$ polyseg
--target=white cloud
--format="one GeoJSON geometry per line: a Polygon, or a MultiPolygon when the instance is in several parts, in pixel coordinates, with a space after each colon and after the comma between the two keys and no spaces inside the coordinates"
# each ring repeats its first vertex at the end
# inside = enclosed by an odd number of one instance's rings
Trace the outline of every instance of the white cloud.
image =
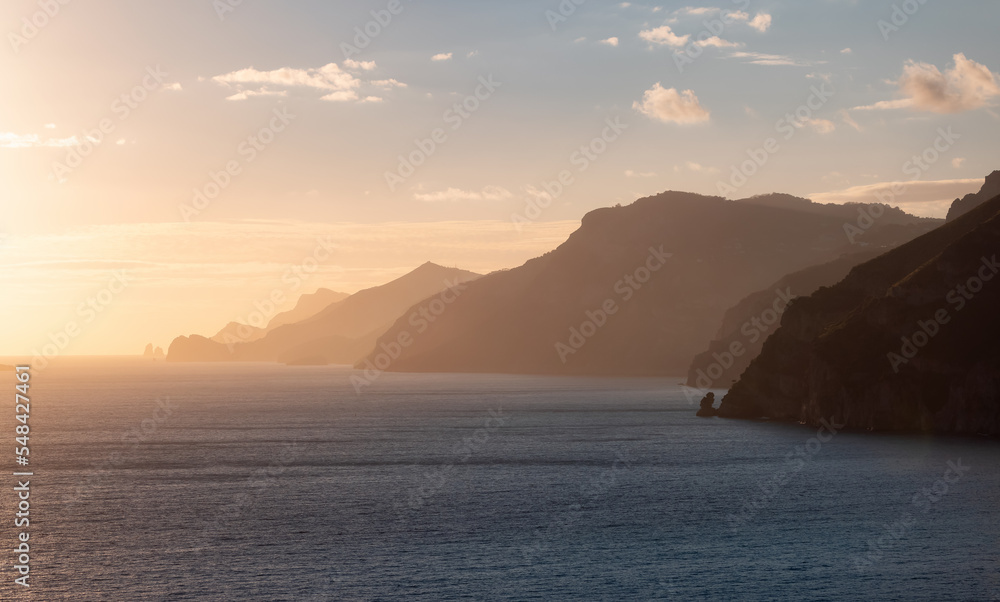
{"type": "Polygon", "coordinates": [[[684,16],[702,16],[713,13],[719,10],[718,8],[710,7],[683,7],[674,12],[675,15],[684,16]]]}
{"type": "Polygon", "coordinates": [[[600,40],[599,43],[615,47],[619,46],[619,39],[616,37],[611,37],[604,40],[600,40]]]}
{"type": "Polygon", "coordinates": [[[426,193],[416,192],[413,199],[424,202],[447,202],[470,201],[496,201],[508,199],[513,196],[511,192],[504,188],[497,186],[487,186],[479,191],[472,190],[468,191],[450,187],[445,190],[426,193]]]}
{"type": "Polygon", "coordinates": [[[395,79],[388,79],[384,80],[377,80],[370,82],[374,86],[384,88],[392,88],[396,87],[403,88],[407,87],[407,84],[400,82],[395,79]]]}
{"type": "Polygon", "coordinates": [[[453,53],[449,52],[450,53],[440,53],[432,56],[431,59],[433,61],[438,62],[451,60],[453,57],[453,53]]]}
{"type": "Polygon", "coordinates": [[[954,158],[951,163],[954,168],[956,169],[960,169],[967,159],[963,157],[957,157],[959,158],[954,158]]]}
{"type": "Polygon", "coordinates": [[[322,90],[347,90],[359,87],[360,81],[354,76],[344,71],[335,63],[330,63],[322,67],[314,69],[282,68],[269,71],[260,71],[252,67],[213,77],[212,80],[218,83],[228,85],[246,85],[250,84],[292,87],[307,87],[322,90]]]}
{"type": "Polygon", "coordinates": [[[164,85],[163,89],[167,91],[182,91],[183,89],[182,85],[177,82],[172,83],[164,85]]]}
{"type": "Polygon", "coordinates": [[[832,121],[824,119],[810,119],[803,122],[817,132],[821,134],[826,134],[834,132],[836,130],[836,126],[832,121]]]}
{"type": "Polygon", "coordinates": [[[363,104],[367,103],[376,104],[384,102],[384,100],[382,97],[374,96],[367,96],[359,101],[363,104]]]}
{"type": "Polygon", "coordinates": [[[233,101],[241,101],[253,97],[264,97],[269,96],[286,97],[289,93],[285,90],[278,91],[268,89],[255,90],[244,90],[236,93],[226,98],[226,100],[233,101]]]}
{"type": "Polygon", "coordinates": [[[652,44],[663,45],[674,47],[682,47],[686,45],[690,37],[689,35],[679,36],[673,33],[669,26],[664,25],[654,29],[640,31],[639,36],[642,39],[652,44]]]}
{"type": "MultiPolygon", "coordinates": [[[[232,89],[233,93],[225,99],[233,101],[239,101],[254,97],[269,96],[288,96],[291,88],[304,88],[323,93],[319,100],[334,102],[382,102],[381,97],[361,94],[360,89],[364,86],[372,86],[384,89],[407,86],[393,78],[366,82],[334,63],[330,63],[321,67],[305,69],[293,68],[281,68],[269,71],[262,71],[252,67],[212,77],[212,81],[232,89]]],[[[348,59],[344,64],[345,68],[361,71],[370,71],[376,68],[375,61],[365,61],[361,62],[348,59]]]]}
{"type": "Polygon", "coordinates": [[[954,55],[955,66],[942,72],[936,66],[911,60],[905,64],[903,74],[896,83],[903,98],[856,107],[857,110],[888,110],[908,108],[920,111],[946,114],[959,113],[989,106],[992,100],[1000,95],[1000,88],[995,75],[985,66],[969,59],[962,52],[954,55]]]}
{"type": "Polygon", "coordinates": [[[0,132],[0,148],[6,148],[15,149],[22,148],[55,147],[59,148],[76,146],[80,144],[79,139],[75,136],[67,138],[57,139],[42,139],[38,134],[26,134],[22,135],[9,132],[0,132]]]}
{"type": "Polygon", "coordinates": [[[853,52],[851,48],[847,47],[849,48],[845,48],[840,51],[841,54],[850,54],[853,52]]]}
{"type": "Polygon", "coordinates": [[[644,178],[655,177],[657,174],[654,172],[637,172],[633,170],[626,170],[624,173],[626,177],[633,178],[644,178]]]}
{"type": "Polygon", "coordinates": [[[898,206],[905,211],[917,215],[943,217],[954,200],[981,188],[983,180],[979,179],[965,179],[930,181],[885,182],[808,195],[809,198],[818,203],[870,203],[879,202],[877,195],[882,195],[882,198],[894,198],[890,205],[898,206]],[[904,194],[892,197],[893,186],[906,188],[904,194]]]}
{"type": "Polygon", "coordinates": [[[473,50],[475,51],[471,51],[466,54],[466,58],[472,58],[477,56],[480,54],[479,50],[473,50]]]}
{"type": "Polygon", "coordinates": [[[871,105],[868,105],[855,107],[851,110],[867,111],[878,110],[890,110],[908,108],[914,104],[912,99],[898,99],[900,100],[884,101],[880,101],[871,105]]]}
{"type": "Polygon", "coordinates": [[[717,36],[713,36],[703,40],[696,40],[694,43],[698,46],[702,47],[733,48],[742,47],[743,44],[722,39],[717,36]]]}
{"type": "Polygon", "coordinates": [[[772,16],[767,13],[758,13],[751,19],[750,14],[746,12],[739,10],[724,11],[723,9],[714,7],[693,7],[689,6],[674,11],[671,22],[675,23],[679,20],[678,17],[702,17],[719,13],[724,13],[724,18],[730,23],[734,23],[741,22],[762,33],[766,32],[770,27],[772,23],[772,16]]]}
{"type": "Polygon", "coordinates": [[[778,55],[755,52],[745,52],[741,51],[730,54],[730,58],[749,59],[746,61],[752,64],[771,66],[780,66],[784,65],[791,66],[804,66],[804,64],[790,57],[783,55],[778,55]]]}
{"type": "Polygon", "coordinates": [[[343,64],[344,67],[350,69],[368,71],[374,70],[377,66],[375,61],[356,61],[352,59],[346,59],[343,64]]]}
{"type": "Polygon", "coordinates": [[[692,124],[705,122],[710,119],[710,112],[701,106],[699,100],[692,90],[686,90],[680,93],[674,88],[665,89],[658,81],[654,86],[645,92],[641,103],[637,101],[633,103],[633,108],[648,117],[667,123],[692,124]]]}
{"type": "Polygon", "coordinates": [[[44,125],[44,128],[49,129],[54,129],[56,128],[56,124],[52,123],[50,123],[44,125]]]}
{"type": "Polygon", "coordinates": [[[751,27],[762,33],[766,32],[770,27],[772,23],[772,15],[765,13],[758,13],[754,18],[746,23],[751,27]]]}
{"type": "Polygon", "coordinates": [[[341,90],[326,95],[320,98],[320,100],[332,102],[347,102],[357,100],[359,100],[359,94],[354,90],[341,90]]]}

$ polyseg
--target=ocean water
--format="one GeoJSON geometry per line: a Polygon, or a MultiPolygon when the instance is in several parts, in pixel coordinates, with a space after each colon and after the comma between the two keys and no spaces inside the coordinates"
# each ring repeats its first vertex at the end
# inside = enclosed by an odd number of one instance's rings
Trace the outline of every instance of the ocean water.
{"type": "MultiPolygon", "coordinates": [[[[383,375],[359,397],[349,382],[349,368],[260,365],[176,365],[135,360],[67,358],[33,374],[31,393],[31,590],[14,585],[14,477],[5,477],[0,503],[1,600],[1000,600],[1000,444],[985,440],[819,431],[805,426],[699,418],[675,379],[601,379],[476,375],[383,375]]],[[[13,402],[0,415],[0,429],[14,434],[13,402]]],[[[15,469],[10,447],[3,466],[15,469]]]]}

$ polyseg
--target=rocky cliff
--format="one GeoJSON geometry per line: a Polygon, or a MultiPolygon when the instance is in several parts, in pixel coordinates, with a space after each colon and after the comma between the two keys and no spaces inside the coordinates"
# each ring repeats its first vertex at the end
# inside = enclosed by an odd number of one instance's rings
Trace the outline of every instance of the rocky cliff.
{"type": "Polygon", "coordinates": [[[961,199],[956,199],[952,205],[947,216],[947,221],[952,221],[1000,194],[1000,171],[995,171],[988,176],[982,189],[977,193],[967,195],[961,199]]]}
{"type": "Polygon", "coordinates": [[[1000,304],[1000,198],[994,198],[935,230],[853,269],[842,282],[793,302],[783,316],[780,328],[766,341],[762,351],[723,400],[718,414],[725,417],[766,418],[819,424],[823,418],[854,429],[1000,435],[1000,316],[996,313],[1000,304]]]}

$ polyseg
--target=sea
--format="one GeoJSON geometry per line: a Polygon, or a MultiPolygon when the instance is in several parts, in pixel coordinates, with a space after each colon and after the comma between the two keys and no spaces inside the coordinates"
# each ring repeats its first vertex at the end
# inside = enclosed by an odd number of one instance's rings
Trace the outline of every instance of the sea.
{"type": "Polygon", "coordinates": [[[597,600],[1000,601],[1000,444],[993,439],[849,432],[833,422],[819,428],[796,424],[695,417],[698,397],[675,378],[577,378],[506,375],[382,373],[363,385],[350,367],[259,364],[175,364],[136,358],[66,358],[30,371],[30,465],[15,465],[14,373],[0,373],[6,392],[0,427],[9,436],[0,491],[0,600],[209,600],[317,601],[322,600],[597,600]],[[28,479],[30,525],[15,527],[17,486],[28,479]],[[17,548],[22,531],[28,533],[27,565],[17,548]],[[14,583],[27,566],[30,588],[14,583]]]}

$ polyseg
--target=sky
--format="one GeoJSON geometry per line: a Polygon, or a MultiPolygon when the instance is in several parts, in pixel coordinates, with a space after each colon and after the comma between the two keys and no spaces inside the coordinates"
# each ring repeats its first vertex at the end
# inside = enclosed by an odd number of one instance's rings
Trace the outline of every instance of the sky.
{"type": "Polygon", "coordinates": [[[737,198],[779,191],[827,202],[889,202],[917,215],[943,216],[954,197],[978,190],[984,176],[1000,166],[995,140],[1000,132],[1000,52],[992,27],[1000,18],[1000,4],[989,1],[724,0],[698,5],[676,2],[378,0],[361,2],[230,0],[116,1],[106,0],[9,0],[1,6],[0,183],[3,220],[0,224],[0,354],[33,354],[75,322],[77,327],[60,354],[137,353],[148,342],[165,347],[176,334],[211,334],[280,287],[293,299],[320,286],[350,292],[385,282],[429,261],[484,272],[518,265],[559,245],[588,211],[673,189],[737,198]],[[314,254],[318,246],[332,250],[294,291],[281,277],[314,254]],[[889,194],[893,183],[903,184],[904,194],[889,194]],[[127,285],[113,283],[124,270],[127,285]]]}

